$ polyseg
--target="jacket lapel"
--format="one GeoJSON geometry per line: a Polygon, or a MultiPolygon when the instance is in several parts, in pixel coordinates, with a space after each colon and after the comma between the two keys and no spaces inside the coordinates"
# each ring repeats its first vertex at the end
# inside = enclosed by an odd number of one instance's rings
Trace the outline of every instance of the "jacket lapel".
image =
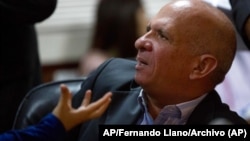
{"type": "Polygon", "coordinates": [[[139,120],[141,113],[141,108],[139,104],[137,99],[140,92],[141,88],[137,88],[130,91],[115,91],[113,92],[112,101],[107,112],[107,116],[104,117],[107,119],[103,119],[105,124],[137,124],[135,123],[139,120]]]}

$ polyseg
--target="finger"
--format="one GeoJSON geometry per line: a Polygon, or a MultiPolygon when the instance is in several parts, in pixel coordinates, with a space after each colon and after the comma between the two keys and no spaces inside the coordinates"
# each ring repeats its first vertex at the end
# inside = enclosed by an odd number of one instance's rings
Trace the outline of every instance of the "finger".
{"type": "Polygon", "coordinates": [[[67,86],[65,84],[61,84],[60,87],[61,91],[61,95],[59,103],[60,102],[67,104],[67,105],[71,105],[71,101],[72,97],[71,93],[67,86]]]}
{"type": "Polygon", "coordinates": [[[84,100],[83,98],[82,105],[86,107],[87,106],[89,105],[91,99],[92,91],[91,90],[87,90],[85,93],[84,100]]]}
{"type": "Polygon", "coordinates": [[[111,100],[112,93],[110,92],[108,93],[106,93],[103,97],[96,101],[86,106],[87,107],[82,106],[78,108],[75,112],[78,114],[80,115],[76,117],[85,117],[85,119],[80,119],[83,121],[94,118],[99,117],[107,108],[111,100]],[[102,107],[104,108],[101,108],[102,107]]]}
{"type": "Polygon", "coordinates": [[[94,111],[95,111],[99,109],[99,108],[104,106],[105,109],[106,104],[110,102],[111,100],[112,93],[111,92],[107,92],[109,93],[106,93],[103,97],[96,101],[92,103],[87,107],[89,109],[87,110],[94,111]]]}
{"type": "Polygon", "coordinates": [[[103,104],[102,102],[102,105],[98,107],[92,115],[92,118],[94,118],[98,117],[104,113],[109,105],[111,101],[111,98],[107,99],[106,102],[105,100],[103,104]]]}

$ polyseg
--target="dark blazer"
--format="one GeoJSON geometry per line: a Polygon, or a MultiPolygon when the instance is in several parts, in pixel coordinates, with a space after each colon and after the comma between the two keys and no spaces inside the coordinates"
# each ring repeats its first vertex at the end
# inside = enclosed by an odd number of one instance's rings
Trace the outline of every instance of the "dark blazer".
{"type": "Polygon", "coordinates": [[[233,22],[234,22],[237,29],[237,30],[241,36],[246,45],[247,45],[248,49],[250,49],[250,42],[248,40],[246,35],[244,31],[244,27],[246,22],[250,15],[250,1],[248,0],[232,0],[228,1],[230,2],[232,9],[233,18],[233,22]]]}
{"type": "MultiPolygon", "coordinates": [[[[243,40],[246,40],[242,38],[242,33],[239,32],[239,30],[236,30],[237,47],[237,51],[240,50],[248,50],[247,44],[245,43],[248,43],[243,40]]],[[[232,10],[228,9],[218,6],[217,8],[221,10],[232,22],[235,26],[237,28],[238,25],[236,25],[234,16],[235,16],[232,10]]]]}
{"type": "Polygon", "coordinates": [[[18,107],[25,94],[32,88],[38,84],[42,83],[39,53],[38,48],[37,35],[35,27],[35,24],[44,20],[50,16],[54,11],[56,7],[57,0],[37,0],[33,1],[27,0],[0,0],[0,132],[11,129],[14,118],[18,107]]]}
{"type": "MultiPolygon", "coordinates": [[[[81,141],[86,140],[86,141],[90,140],[93,141],[98,140],[98,124],[136,124],[141,116],[142,114],[142,110],[137,100],[139,93],[142,88],[134,82],[135,66],[136,62],[132,60],[128,60],[124,59],[115,58],[107,61],[103,64],[94,72],[88,77],[85,83],[83,83],[81,90],[76,94],[73,100],[74,107],[79,106],[83,97],[83,95],[87,89],[91,89],[93,92],[93,99],[94,101],[100,98],[104,94],[109,91],[113,92],[112,101],[109,107],[103,116],[98,119],[93,120],[84,124],[79,128],[81,128],[79,140],[81,141]]],[[[244,120],[236,114],[236,112],[231,111],[227,105],[222,103],[220,98],[216,91],[212,90],[200,103],[195,109],[188,120],[186,124],[200,124],[205,125],[218,118],[224,118],[228,120],[234,124],[247,124],[245,120],[244,120]]]]}

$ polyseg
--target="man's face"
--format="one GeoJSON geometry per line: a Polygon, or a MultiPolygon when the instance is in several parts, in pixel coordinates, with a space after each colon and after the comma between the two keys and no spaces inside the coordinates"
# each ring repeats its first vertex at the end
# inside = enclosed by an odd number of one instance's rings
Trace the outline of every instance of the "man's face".
{"type": "Polygon", "coordinates": [[[187,34],[184,32],[187,32],[186,27],[189,22],[183,21],[183,16],[179,12],[183,6],[188,6],[188,3],[181,5],[176,5],[166,6],[162,8],[154,18],[150,22],[147,29],[147,33],[142,36],[135,42],[135,46],[138,51],[137,58],[136,72],[135,79],[144,89],[149,89],[155,91],[168,91],[166,92],[175,91],[180,87],[185,84],[191,70],[191,64],[192,57],[189,52],[188,45],[189,40],[187,34]]]}

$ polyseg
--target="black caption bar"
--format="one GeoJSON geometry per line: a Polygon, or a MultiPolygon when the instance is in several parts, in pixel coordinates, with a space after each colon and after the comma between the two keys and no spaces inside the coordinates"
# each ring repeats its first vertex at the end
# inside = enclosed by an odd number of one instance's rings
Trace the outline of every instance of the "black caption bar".
{"type": "Polygon", "coordinates": [[[157,138],[157,141],[160,140],[184,138],[205,138],[213,138],[225,140],[227,141],[230,140],[245,141],[250,140],[250,135],[248,135],[250,132],[250,125],[203,125],[205,126],[199,125],[145,125],[100,125],[99,128],[99,137],[101,141],[126,138],[128,139],[137,138],[147,139],[149,138],[154,139],[152,138],[157,138]]]}

